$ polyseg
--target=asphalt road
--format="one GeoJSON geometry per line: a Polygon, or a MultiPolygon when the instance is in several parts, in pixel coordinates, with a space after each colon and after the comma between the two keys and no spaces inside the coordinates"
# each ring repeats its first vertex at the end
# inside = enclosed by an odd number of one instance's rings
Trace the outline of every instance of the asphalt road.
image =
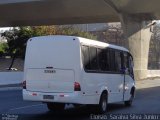
{"type": "MultiPolygon", "coordinates": [[[[86,106],[82,106],[78,108],[73,108],[72,106],[68,106],[66,107],[67,109],[63,111],[59,112],[49,112],[45,104],[38,102],[27,102],[22,100],[22,94],[21,90],[9,90],[7,91],[0,91],[0,114],[3,114],[0,118],[5,117],[10,114],[9,118],[14,116],[10,116],[12,115],[16,115],[14,117],[19,117],[18,118],[18,120],[44,120],[63,119],[69,119],[84,120],[91,119],[91,114],[95,114],[93,110],[88,109],[86,106]]],[[[133,113],[131,114],[149,113],[160,114],[160,95],[159,93],[160,89],[160,85],[159,87],[155,87],[151,88],[137,90],[135,99],[132,107],[125,107],[123,103],[111,104],[108,107],[108,111],[106,114],[121,114],[133,113]]]]}

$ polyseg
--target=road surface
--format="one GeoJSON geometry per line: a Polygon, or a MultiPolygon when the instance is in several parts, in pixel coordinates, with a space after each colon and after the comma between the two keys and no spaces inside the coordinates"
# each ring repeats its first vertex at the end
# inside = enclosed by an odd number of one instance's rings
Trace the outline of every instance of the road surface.
{"type": "MultiPolygon", "coordinates": [[[[45,104],[38,102],[33,102],[23,101],[22,98],[22,91],[20,90],[8,90],[6,91],[0,91],[0,112],[2,115],[0,119],[1,119],[9,114],[11,118],[12,116],[11,115],[15,115],[15,117],[18,117],[18,120],[41,120],[66,119],[87,120],[91,119],[91,115],[96,113],[92,110],[88,109],[86,106],[82,106],[78,108],[69,107],[65,110],[60,112],[49,112],[45,104]]],[[[160,96],[159,92],[160,90],[160,86],[158,87],[159,86],[155,87],[141,89],[138,89],[136,93],[136,97],[133,103],[133,107],[125,107],[123,103],[111,104],[109,105],[107,114],[125,114],[130,113],[134,114],[145,113],[153,113],[160,114],[160,96]]]]}

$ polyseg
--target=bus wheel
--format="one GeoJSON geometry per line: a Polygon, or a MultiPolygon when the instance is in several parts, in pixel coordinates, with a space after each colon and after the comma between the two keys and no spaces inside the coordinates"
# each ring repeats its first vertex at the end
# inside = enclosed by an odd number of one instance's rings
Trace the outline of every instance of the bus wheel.
{"type": "Polygon", "coordinates": [[[65,104],[61,103],[47,103],[47,106],[50,111],[59,111],[64,110],[65,106],[65,104]]]}
{"type": "Polygon", "coordinates": [[[107,111],[108,97],[106,93],[102,93],[98,107],[98,112],[101,114],[105,113],[107,111]]]}
{"type": "Polygon", "coordinates": [[[126,107],[127,106],[131,106],[133,101],[134,95],[131,95],[130,99],[128,101],[124,101],[126,107]]]}

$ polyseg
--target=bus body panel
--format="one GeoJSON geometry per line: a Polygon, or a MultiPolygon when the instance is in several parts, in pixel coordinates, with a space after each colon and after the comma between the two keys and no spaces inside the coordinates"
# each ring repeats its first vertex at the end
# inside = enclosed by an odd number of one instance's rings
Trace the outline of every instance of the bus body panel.
{"type": "Polygon", "coordinates": [[[48,92],[72,92],[74,91],[73,84],[75,79],[74,78],[74,71],[72,70],[50,69],[49,70],[45,68],[46,69],[41,69],[33,68],[31,69],[27,69],[27,74],[26,78],[27,82],[27,90],[31,91],[48,92]]]}
{"type": "Polygon", "coordinates": [[[51,37],[43,37],[39,38],[34,38],[29,40],[27,44],[27,48],[25,61],[24,78],[27,82],[26,81],[26,86],[27,90],[31,91],[46,92],[74,92],[74,83],[77,79],[75,73],[79,73],[80,64],[80,52],[78,42],[74,40],[71,38],[62,39],[61,37],[55,37],[57,38],[51,37]],[[74,63],[73,59],[75,59],[74,63]]]}
{"type": "Polygon", "coordinates": [[[131,95],[130,93],[133,86],[135,89],[135,82],[133,82],[133,78],[129,75],[125,75],[125,83],[124,87],[125,85],[124,90],[124,101],[126,101],[130,99],[131,95]]]}
{"type": "Polygon", "coordinates": [[[108,102],[111,103],[109,102],[114,102],[123,101],[123,85],[124,75],[120,74],[113,74],[109,73],[111,74],[99,73],[85,73],[85,71],[83,76],[82,83],[84,84],[84,88],[87,96],[88,95],[90,96],[92,95],[96,96],[98,94],[96,93],[101,94],[101,89],[103,86],[107,87],[109,97],[108,98],[108,102]]]}

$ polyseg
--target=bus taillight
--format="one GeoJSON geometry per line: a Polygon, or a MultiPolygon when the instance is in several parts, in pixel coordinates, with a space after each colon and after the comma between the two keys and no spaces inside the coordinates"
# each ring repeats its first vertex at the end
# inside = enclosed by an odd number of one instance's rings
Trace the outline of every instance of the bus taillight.
{"type": "Polygon", "coordinates": [[[79,83],[77,82],[75,82],[74,85],[74,91],[81,91],[81,88],[79,83]]]}

